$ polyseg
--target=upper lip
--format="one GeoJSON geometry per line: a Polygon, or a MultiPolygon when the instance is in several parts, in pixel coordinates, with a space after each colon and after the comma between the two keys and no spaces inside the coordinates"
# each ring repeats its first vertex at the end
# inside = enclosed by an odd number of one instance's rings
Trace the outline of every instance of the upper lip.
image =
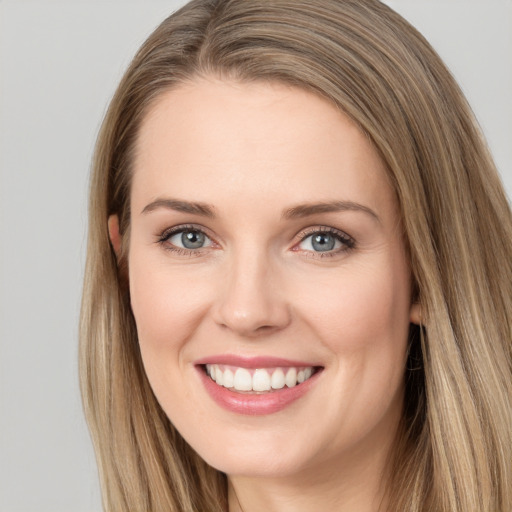
{"type": "Polygon", "coordinates": [[[309,367],[322,366],[320,365],[305,361],[293,360],[270,356],[242,356],[231,354],[220,354],[204,357],[194,362],[195,365],[217,364],[221,364],[249,369],[283,367],[309,367]]]}

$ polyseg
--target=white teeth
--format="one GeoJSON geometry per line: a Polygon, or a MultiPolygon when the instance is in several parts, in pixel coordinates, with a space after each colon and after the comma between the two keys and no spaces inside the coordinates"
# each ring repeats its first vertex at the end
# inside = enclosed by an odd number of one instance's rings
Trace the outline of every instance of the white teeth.
{"type": "Polygon", "coordinates": [[[222,371],[218,366],[215,371],[215,380],[218,385],[222,385],[223,383],[223,376],[224,376],[222,371]]]}
{"type": "Polygon", "coordinates": [[[210,364],[206,364],[206,372],[218,385],[238,391],[249,391],[262,392],[281,389],[285,387],[291,388],[302,383],[313,375],[314,370],[313,367],[307,367],[299,368],[291,367],[248,370],[244,368],[228,367],[224,365],[210,364]]]}
{"type": "Polygon", "coordinates": [[[284,372],[280,369],[278,368],[273,372],[271,380],[271,385],[272,389],[282,389],[285,385],[285,379],[284,372]]]}
{"type": "Polygon", "coordinates": [[[293,387],[296,385],[297,381],[297,371],[295,368],[291,368],[286,372],[285,382],[288,387],[293,387]]]}
{"type": "Polygon", "coordinates": [[[238,368],[235,373],[234,378],[234,388],[239,391],[252,391],[252,377],[249,371],[243,368],[238,368]]]}
{"type": "Polygon", "coordinates": [[[269,375],[267,371],[262,369],[257,369],[253,376],[252,389],[255,391],[267,391],[271,389],[271,380],[269,375]]]}
{"type": "Polygon", "coordinates": [[[224,370],[223,382],[223,386],[228,388],[232,388],[234,385],[234,376],[233,372],[229,369],[224,370]]]}

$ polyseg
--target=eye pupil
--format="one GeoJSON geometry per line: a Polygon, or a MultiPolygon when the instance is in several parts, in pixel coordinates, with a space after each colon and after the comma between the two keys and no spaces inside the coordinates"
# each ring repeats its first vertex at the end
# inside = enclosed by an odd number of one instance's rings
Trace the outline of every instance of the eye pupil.
{"type": "Polygon", "coordinates": [[[188,249],[194,249],[199,248],[203,246],[205,242],[205,235],[198,231],[184,231],[181,236],[181,241],[184,247],[188,249]]]}
{"type": "Polygon", "coordinates": [[[315,251],[323,252],[324,251],[329,251],[333,249],[335,245],[335,240],[333,236],[327,233],[316,233],[312,238],[312,246],[315,251]]]}

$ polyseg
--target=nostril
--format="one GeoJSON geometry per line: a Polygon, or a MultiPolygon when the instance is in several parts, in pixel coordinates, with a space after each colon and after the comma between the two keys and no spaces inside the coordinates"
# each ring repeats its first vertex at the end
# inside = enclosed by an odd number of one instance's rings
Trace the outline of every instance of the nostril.
{"type": "Polygon", "coordinates": [[[284,328],[290,324],[291,317],[285,304],[262,304],[258,307],[256,304],[249,306],[243,310],[239,303],[237,308],[230,309],[229,304],[223,304],[216,313],[214,318],[217,324],[224,329],[228,329],[242,336],[251,337],[271,334],[284,328]]]}
{"type": "Polygon", "coordinates": [[[265,325],[258,327],[256,330],[256,332],[268,332],[276,329],[276,327],[271,325],[265,325]]]}

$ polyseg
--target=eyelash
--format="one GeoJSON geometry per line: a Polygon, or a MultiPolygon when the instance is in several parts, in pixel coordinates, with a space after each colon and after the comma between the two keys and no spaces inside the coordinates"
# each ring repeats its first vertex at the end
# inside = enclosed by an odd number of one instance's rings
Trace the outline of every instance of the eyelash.
{"type": "Polygon", "coordinates": [[[192,257],[195,256],[200,256],[205,248],[189,249],[178,247],[173,244],[168,243],[169,239],[175,235],[184,232],[195,232],[204,234],[209,240],[212,240],[210,236],[205,232],[204,228],[194,225],[189,224],[185,225],[179,225],[169,229],[164,230],[158,237],[157,243],[159,243],[164,249],[179,255],[192,257]]]}
{"type": "MultiPolygon", "coordinates": [[[[332,236],[343,245],[336,250],[323,251],[301,251],[308,254],[308,257],[317,258],[333,257],[350,251],[354,249],[356,245],[355,240],[344,232],[331,227],[321,226],[306,229],[298,234],[300,241],[294,245],[293,250],[298,252],[302,250],[297,247],[310,237],[316,234],[327,234],[332,236]]],[[[204,234],[209,240],[213,239],[205,232],[204,228],[190,224],[188,225],[179,225],[164,231],[158,236],[157,243],[161,245],[164,249],[179,255],[186,256],[200,256],[207,247],[195,249],[189,249],[178,247],[167,242],[175,235],[184,232],[190,231],[204,234]]]]}
{"type": "Polygon", "coordinates": [[[302,243],[308,238],[316,234],[327,234],[332,236],[342,244],[342,247],[335,250],[331,250],[323,252],[319,251],[305,251],[309,257],[317,258],[334,257],[348,252],[354,249],[356,246],[355,240],[344,232],[334,228],[325,226],[316,227],[308,228],[300,233],[299,232],[300,242],[294,246],[294,250],[299,251],[301,250],[296,247],[302,243]]]}

